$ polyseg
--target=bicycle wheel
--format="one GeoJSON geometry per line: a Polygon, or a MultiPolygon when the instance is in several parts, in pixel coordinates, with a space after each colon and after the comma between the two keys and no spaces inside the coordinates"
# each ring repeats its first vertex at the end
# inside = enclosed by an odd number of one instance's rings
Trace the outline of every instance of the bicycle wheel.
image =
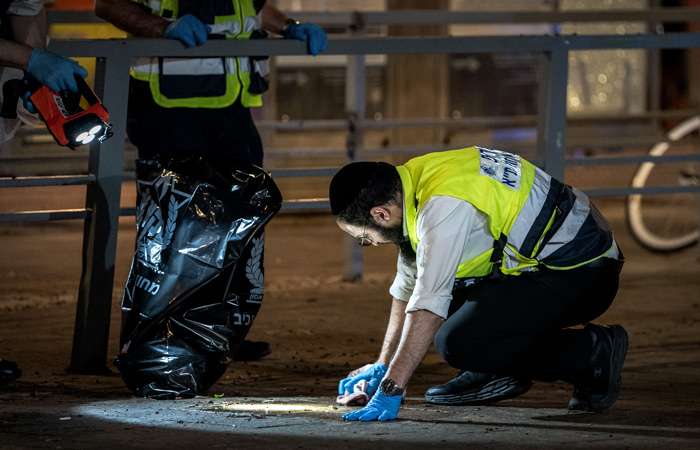
{"type": "MultiPolygon", "coordinates": [[[[658,252],[672,252],[694,245],[700,237],[700,193],[678,193],[666,195],[649,195],[635,194],[628,196],[626,204],[626,215],[628,226],[634,239],[645,248],[658,252]]],[[[646,186],[700,186],[700,161],[661,163],[643,162],[637,169],[632,180],[632,188],[640,188],[646,186]]],[[[700,116],[695,116],[674,127],[668,134],[668,141],[656,143],[648,154],[652,156],[671,155],[699,154],[700,150],[697,140],[700,128],[700,116]]]]}

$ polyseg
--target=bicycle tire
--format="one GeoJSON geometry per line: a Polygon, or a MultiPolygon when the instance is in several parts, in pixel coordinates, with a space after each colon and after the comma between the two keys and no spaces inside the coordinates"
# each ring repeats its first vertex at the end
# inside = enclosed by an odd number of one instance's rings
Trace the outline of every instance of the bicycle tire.
{"type": "MultiPolygon", "coordinates": [[[[626,204],[626,219],[628,228],[636,242],[648,250],[664,253],[678,251],[696,244],[700,236],[700,227],[681,235],[673,237],[665,237],[653,232],[645,225],[644,212],[642,205],[642,194],[632,194],[627,197],[626,204]]],[[[684,121],[669,131],[667,141],[658,142],[649,151],[649,156],[661,156],[667,152],[670,147],[670,143],[677,141],[700,128],[700,116],[694,116],[684,121]]],[[[644,187],[656,163],[652,162],[642,162],[633,175],[631,186],[635,188],[644,187]]]]}

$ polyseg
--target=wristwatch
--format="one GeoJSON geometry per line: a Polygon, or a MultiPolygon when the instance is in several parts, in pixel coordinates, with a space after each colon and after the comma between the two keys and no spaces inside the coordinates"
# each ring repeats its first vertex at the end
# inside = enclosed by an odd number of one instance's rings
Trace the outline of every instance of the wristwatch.
{"type": "Polygon", "coordinates": [[[299,21],[291,18],[288,18],[285,22],[280,32],[280,35],[285,36],[287,35],[288,30],[291,25],[299,25],[300,23],[299,21]]]}
{"type": "Polygon", "coordinates": [[[395,381],[389,378],[384,378],[380,385],[380,389],[382,393],[388,396],[394,396],[403,395],[405,389],[398,386],[395,381]]]}

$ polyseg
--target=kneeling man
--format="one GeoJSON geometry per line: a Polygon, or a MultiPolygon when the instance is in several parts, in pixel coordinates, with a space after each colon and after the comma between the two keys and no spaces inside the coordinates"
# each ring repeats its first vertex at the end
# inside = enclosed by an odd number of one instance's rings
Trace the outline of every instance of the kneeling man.
{"type": "Polygon", "coordinates": [[[604,218],[584,193],[557,180],[516,154],[477,147],[427,154],[397,167],[383,162],[354,162],[342,168],[332,179],[329,191],[331,209],[339,227],[364,245],[396,244],[399,248],[396,277],[390,289],[393,301],[385,338],[377,361],[351,372],[339,385],[339,395],[352,393],[359,382],[372,397],[366,407],[344,415],[345,420],[391,420],[397,417],[405,387],[433,341],[446,362],[461,372],[446,384],[430,388],[425,395],[427,402],[450,405],[485,404],[524,394],[535,380],[562,380],[574,386],[568,409],[598,411],[611,407],[618,397],[628,340],[625,330],[619,325],[607,326],[589,324],[609,308],[616,294],[623,257],[604,218]]]}

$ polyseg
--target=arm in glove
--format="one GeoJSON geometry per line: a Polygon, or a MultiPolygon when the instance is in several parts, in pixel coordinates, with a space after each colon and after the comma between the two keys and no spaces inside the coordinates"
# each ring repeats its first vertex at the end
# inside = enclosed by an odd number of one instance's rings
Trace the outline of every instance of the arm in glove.
{"type": "Polygon", "coordinates": [[[387,368],[384,364],[376,363],[365,367],[367,368],[355,374],[350,375],[339,382],[338,393],[340,395],[348,394],[353,392],[355,384],[363,380],[368,381],[367,394],[370,396],[374,394],[377,390],[381,381],[386,373],[387,368]]]}
{"type": "Polygon", "coordinates": [[[33,114],[37,114],[37,111],[30,99],[31,93],[32,92],[26,91],[21,96],[22,102],[25,109],[29,112],[33,114]]]}
{"type": "Polygon", "coordinates": [[[36,48],[32,52],[28,62],[26,72],[39,82],[56,92],[67,90],[73,92],[78,92],[78,87],[75,79],[75,74],[83,77],[87,76],[87,70],[71,59],[65,58],[45,50],[36,48]]]}
{"type": "Polygon", "coordinates": [[[343,419],[347,421],[386,421],[393,420],[397,418],[402,399],[402,395],[389,396],[378,390],[368,404],[364,407],[358,410],[343,415],[343,419]]]}
{"type": "Polygon", "coordinates": [[[206,42],[211,28],[190,13],[179,18],[167,26],[164,32],[164,38],[179,40],[187,47],[192,47],[202,45],[206,42]]]}
{"type": "Polygon", "coordinates": [[[288,25],[284,31],[283,35],[285,39],[293,39],[303,41],[307,43],[307,49],[308,53],[314,56],[324,51],[327,46],[327,39],[325,31],[319,25],[308,23],[294,23],[288,25]]]}

